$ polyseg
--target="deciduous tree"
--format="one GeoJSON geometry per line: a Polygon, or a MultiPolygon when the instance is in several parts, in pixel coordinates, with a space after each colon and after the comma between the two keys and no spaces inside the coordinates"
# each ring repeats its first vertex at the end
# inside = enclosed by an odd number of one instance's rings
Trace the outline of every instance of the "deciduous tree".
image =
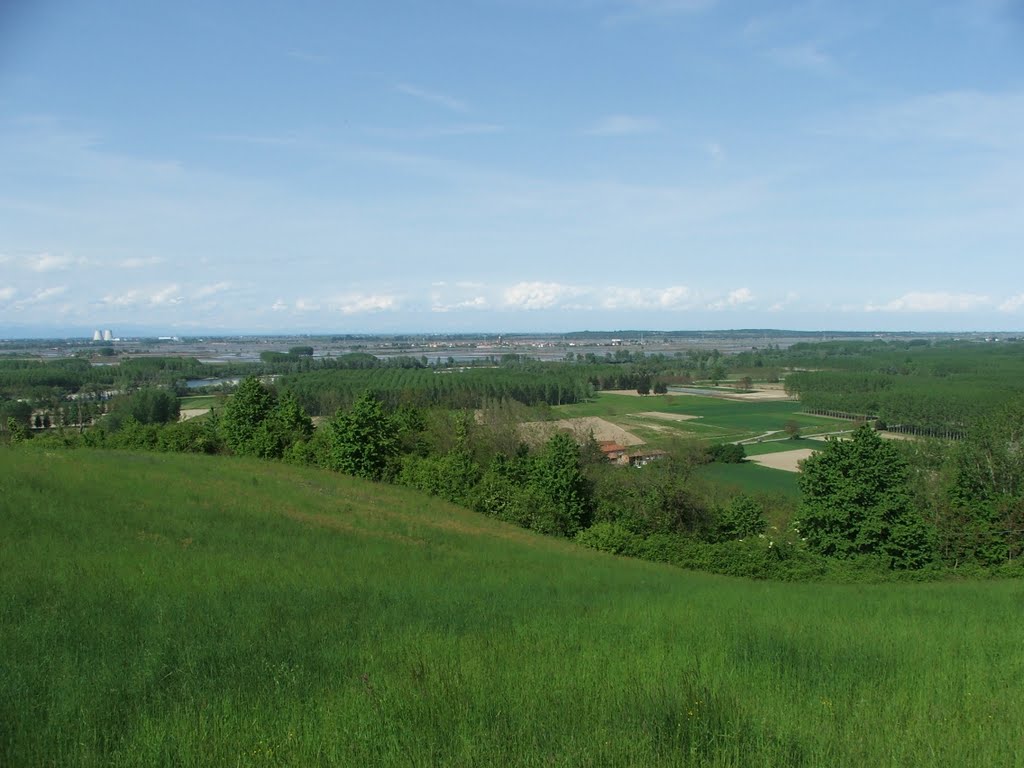
{"type": "Polygon", "coordinates": [[[828,439],[823,450],[804,460],[799,481],[802,497],[798,515],[798,528],[810,548],[825,555],[843,558],[861,555],[877,555],[886,558],[893,568],[911,568],[923,566],[931,556],[930,531],[913,509],[910,494],[910,475],[908,463],[895,445],[882,439],[867,425],[856,430],[850,440],[828,439]]]}
{"type": "Polygon", "coordinates": [[[321,459],[329,468],[356,476],[379,481],[389,478],[393,472],[399,444],[397,427],[379,399],[371,393],[367,392],[358,398],[348,411],[339,411],[323,428],[327,429],[326,446],[326,455],[321,459]]]}

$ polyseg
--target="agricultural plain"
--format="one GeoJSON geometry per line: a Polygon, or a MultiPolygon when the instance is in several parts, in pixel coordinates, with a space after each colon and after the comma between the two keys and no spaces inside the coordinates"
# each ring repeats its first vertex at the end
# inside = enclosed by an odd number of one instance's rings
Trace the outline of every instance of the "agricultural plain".
{"type": "Polygon", "coordinates": [[[1017,620],[1024,598],[1020,581],[846,586],[750,582],[608,556],[518,529],[398,487],[376,485],[313,469],[236,458],[93,451],[2,450],[0,454],[0,648],[0,765],[393,765],[1010,766],[1024,764],[1024,630],[1017,620]]]}

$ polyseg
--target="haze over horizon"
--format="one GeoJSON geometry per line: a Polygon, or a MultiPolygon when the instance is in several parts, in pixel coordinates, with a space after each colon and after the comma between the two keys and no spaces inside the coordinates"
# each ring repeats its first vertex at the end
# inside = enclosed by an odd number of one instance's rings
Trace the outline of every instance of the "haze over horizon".
{"type": "Polygon", "coordinates": [[[178,3],[170,5],[44,1],[0,8],[0,336],[90,334],[94,328],[147,328],[169,333],[563,332],[573,330],[770,328],[881,331],[1020,331],[1024,325],[1024,14],[1012,0],[964,0],[845,3],[829,0],[764,4],[724,0],[482,0],[456,4],[365,3],[178,3]]]}

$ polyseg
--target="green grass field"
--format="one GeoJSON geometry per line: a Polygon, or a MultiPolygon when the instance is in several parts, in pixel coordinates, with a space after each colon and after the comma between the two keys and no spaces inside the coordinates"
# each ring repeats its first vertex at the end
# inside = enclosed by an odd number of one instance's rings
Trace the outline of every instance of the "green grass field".
{"type": "Polygon", "coordinates": [[[799,500],[799,491],[797,481],[799,474],[760,466],[752,462],[744,462],[739,464],[713,463],[696,468],[698,476],[726,489],[731,489],[748,493],[780,493],[793,500],[799,500]]]}
{"type": "Polygon", "coordinates": [[[680,436],[693,437],[711,442],[730,442],[752,438],[774,431],[782,432],[786,423],[791,420],[799,424],[804,435],[850,428],[850,422],[833,418],[802,413],[800,403],[792,401],[761,402],[755,401],[740,401],[696,395],[659,395],[643,397],[605,393],[598,393],[593,400],[583,403],[557,407],[551,410],[560,418],[598,416],[621,426],[656,447],[661,447],[673,438],[680,436]],[[674,421],[638,416],[643,413],[653,411],[671,414],[684,414],[700,417],[687,421],[674,421]]]}
{"type": "Polygon", "coordinates": [[[748,456],[755,456],[774,453],[805,449],[810,449],[821,450],[825,445],[824,441],[814,440],[796,440],[785,439],[781,440],[770,440],[758,443],[752,443],[744,445],[744,450],[748,456]]]}
{"type": "Polygon", "coordinates": [[[197,396],[188,396],[179,398],[179,402],[181,410],[192,409],[198,409],[221,408],[227,403],[227,397],[214,395],[199,395],[197,396]]]}
{"type": "Polygon", "coordinates": [[[0,766],[310,766],[325,765],[462,766],[1011,766],[1024,764],[1024,627],[1018,619],[1024,600],[1024,582],[844,586],[748,582],[608,556],[513,528],[405,490],[278,464],[217,457],[109,452],[46,452],[30,447],[0,451],[0,766]]]}

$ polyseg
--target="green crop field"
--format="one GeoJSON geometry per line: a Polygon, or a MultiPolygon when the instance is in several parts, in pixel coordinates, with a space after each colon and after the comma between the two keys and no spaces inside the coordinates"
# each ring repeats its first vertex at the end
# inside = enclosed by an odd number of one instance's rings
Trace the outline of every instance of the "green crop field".
{"type": "Polygon", "coordinates": [[[397,487],[379,486],[312,469],[232,458],[97,451],[49,451],[29,447],[0,451],[0,766],[315,766],[319,765],[468,766],[1011,766],[1024,764],[1024,627],[1018,619],[1024,598],[1022,582],[949,583],[846,586],[752,582],[700,574],[601,554],[514,528],[397,487]]]}
{"type": "Polygon", "coordinates": [[[714,463],[702,466],[697,468],[698,476],[726,489],[733,489],[747,493],[780,493],[795,501],[799,499],[798,473],[760,466],[749,461],[738,464],[714,463]]]}
{"type": "Polygon", "coordinates": [[[776,439],[743,445],[747,456],[757,456],[766,454],[805,449],[821,450],[825,445],[824,441],[814,440],[805,440],[776,439]]]}

